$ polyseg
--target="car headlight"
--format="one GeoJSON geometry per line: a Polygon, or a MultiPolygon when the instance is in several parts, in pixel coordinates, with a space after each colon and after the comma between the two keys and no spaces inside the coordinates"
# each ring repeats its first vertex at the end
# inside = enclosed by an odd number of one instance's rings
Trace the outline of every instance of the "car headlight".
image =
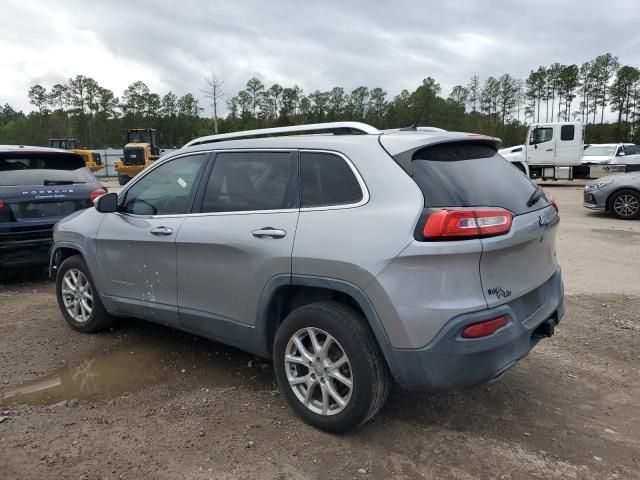
{"type": "Polygon", "coordinates": [[[604,180],[589,184],[584,188],[588,191],[589,191],[602,188],[605,186],[612,184],[615,181],[611,180],[604,180]]]}

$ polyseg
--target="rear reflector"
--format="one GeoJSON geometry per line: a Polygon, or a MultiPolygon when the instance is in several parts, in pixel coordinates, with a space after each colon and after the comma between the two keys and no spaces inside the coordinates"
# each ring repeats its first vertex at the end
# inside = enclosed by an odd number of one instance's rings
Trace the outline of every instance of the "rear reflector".
{"type": "Polygon", "coordinates": [[[465,327],[462,333],[462,338],[478,338],[488,336],[495,332],[506,325],[508,321],[506,316],[502,316],[489,320],[473,324],[465,327]]]}
{"type": "Polygon", "coordinates": [[[104,189],[100,188],[95,190],[90,193],[90,204],[93,205],[95,200],[95,199],[104,194],[108,192],[104,189]]]}
{"type": "Polygon", "coordinates": [[[512,220],[512,213],[503,209],[461,209],[459,210],[440,210],[433,213],[429,216],[423,230],[424,237],[429,239],[442,238],[463,237],[470,238],[484,236],[491,236],[504,234],[510,231],[512,220]]]}

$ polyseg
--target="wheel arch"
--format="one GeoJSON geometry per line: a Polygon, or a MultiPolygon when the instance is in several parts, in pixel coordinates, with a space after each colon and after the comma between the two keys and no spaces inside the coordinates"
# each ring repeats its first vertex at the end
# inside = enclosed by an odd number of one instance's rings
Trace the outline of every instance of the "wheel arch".
{"type": "Polygon", "coordinates": [[[75,255],[81,255],[86,262],[86,256],[80,247],[74,244],[60,243],[53,246],[50,256],[49,275],[53,277],[61,263],[68,258],[75,255]]]}
{"type": "Polygon", "coordinates": [[[352,283],[337,279],[324,277],[301,275],[280,275],[272,278],[265,287],[259,299],[253,345],[254,349],[269,357],[271,356],[273,343],[277,329],[288,313],[303,305],[323,300],[332,300],[347,304],[361,313],[374,336],[381,350],[389,368],[394,376],[397,370],[388,337],[372,303],[362,289],[352,283]]]}
{"type": "Polygon", "coordinates": [[[611,201],[614,195],[623,190],[629,190],[633,191],[638,195],[640,196],[640,188],[628,185],[626,186],[620,186],[615,189],[616,190],[611,191],[608,195],[605,203],[607,211],[611,211],[611,201]]]}

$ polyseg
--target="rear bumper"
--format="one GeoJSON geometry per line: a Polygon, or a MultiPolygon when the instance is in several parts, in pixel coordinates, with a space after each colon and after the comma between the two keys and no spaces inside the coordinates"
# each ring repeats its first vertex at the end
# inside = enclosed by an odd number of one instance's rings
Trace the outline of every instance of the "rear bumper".
{"type": "Polygon", "coordinates": [[[49,259],[49,254],[53,240],[52,238],[43,238],[41,239],[24,240],[18,241],[0,242],[0,267],[5,268],[16,268],[41,264],[46,265],[49,259]]]}
{"type": "Polygon", "coordinates": [[[519,298],[499,307],[456,317],[446,324],[436,337],[425,347],[418,349],[392,349],[391,353],[395,366],[393,374],[401,388],[411,390],[444,391],[456,390],[491,380],[498,377],[522,358],[543,338],[553,334],[553,329],[564,315],[563,288],[560,269],[558,268],[552,277],[537,289],[519,298]],[[490,336],[478,339],[466,339],[461,337],[461,331],[467,325],[497,317],[502,315],[508,316],[508,324],[490,336]]]}

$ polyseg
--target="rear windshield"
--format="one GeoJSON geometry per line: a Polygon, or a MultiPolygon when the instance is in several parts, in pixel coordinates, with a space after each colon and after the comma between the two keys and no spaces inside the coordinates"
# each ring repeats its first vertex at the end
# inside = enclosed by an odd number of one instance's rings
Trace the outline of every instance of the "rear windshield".
{"type": "Polygon", "coordinates": [[[548,201],[543,197],[528,208],[527,204],[536,187],[522,172],[488,146],[466,143],[447,143],[424,148],[414,153],[412,162],[413,178],[423,192],[426,208],[447,207],[502,207],[517,215],[536,210],[549,205],[548,201]]]}
{"type": "Polygon", "coordinates": [[[77,155],[69,154],[28,153],[0,153],[0,186],[52,185],[59,185],[95,182],[92,173],[87,169],[83,158],[77,155]]]}

